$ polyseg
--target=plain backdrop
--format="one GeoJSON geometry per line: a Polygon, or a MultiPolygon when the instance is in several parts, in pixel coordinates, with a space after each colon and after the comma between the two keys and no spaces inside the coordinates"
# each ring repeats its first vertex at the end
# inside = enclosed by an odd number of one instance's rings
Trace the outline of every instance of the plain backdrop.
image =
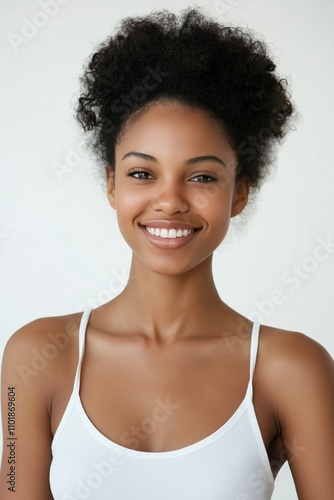
{"type": "MultiPolygon", "coordinates": [[[[333,131],[333,3],[329,0],[228,0],[194,3],[181,0],[125,0],[121,2],[65,0],[23,1],[1,2],[0,18],[1,22],[1,207],[0,230],[1,272],[1,352],[9,336],[21,326],[38,317],[64,314],[101,304],[118,294],[126,283],[131,253],[118,231],[115,214],[109,206],[102,186],[95,173],[94,160],[84,147],[84,138],[73,120],[73,105],[79,89],[78,79],[84,62],[96,45],[109,35],[121,18],[163,8],[178,12],[189,5],[199,5],[222,22],[252,28],[269,44],[281,75],[287,79],[300,117],[279,151],[274,172],[263,187],[253,211],[243,225],[233,223],[226,240],[216,252],[214,262],[216,283],[224,301],[244,315],[272,326],[303,332],[322,344],[334,355],[333,327],[334,319],[333,295],[334,241],[333,221],[334,211],[333,195],[334,177],[332,165],[333,131]]],[[[286,464],[277,479],[274,499],[292,500],[297,498],[289,470],[286,464]]]]}

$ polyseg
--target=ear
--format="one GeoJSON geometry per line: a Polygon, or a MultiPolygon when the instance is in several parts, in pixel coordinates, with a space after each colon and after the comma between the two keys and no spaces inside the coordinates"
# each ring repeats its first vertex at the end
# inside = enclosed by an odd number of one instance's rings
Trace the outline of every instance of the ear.
{"type": "Polygon", "coordinates": [[[107,197],[112,208],[116,209],[115,196],[115,177],[114,172],[110,166],[111,165],[107,165],[106,170],[107,193],[107,197]]]}
{"type": "Polygon", "coordinates": [[[231,217],[234,217],[242,212],[246,205],[248,200],[250,188],[250,182],[248,178],[244,178],[236,182],[233,198],[231,209],[231,217]]]}

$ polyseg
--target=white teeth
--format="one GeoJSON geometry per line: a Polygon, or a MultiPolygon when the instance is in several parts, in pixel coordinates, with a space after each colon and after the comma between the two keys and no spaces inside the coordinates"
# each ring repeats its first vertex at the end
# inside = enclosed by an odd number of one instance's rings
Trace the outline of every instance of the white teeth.
{"type": "Polygon", "coordinates": [[[169,230],[164,228],[154,228],[146,226],[146,230],[151,234],[162,238],[169,239],[173,239],[182,237],[187,236],[193,233],[195,229],[174,229],[174,228],[169,230]]]}

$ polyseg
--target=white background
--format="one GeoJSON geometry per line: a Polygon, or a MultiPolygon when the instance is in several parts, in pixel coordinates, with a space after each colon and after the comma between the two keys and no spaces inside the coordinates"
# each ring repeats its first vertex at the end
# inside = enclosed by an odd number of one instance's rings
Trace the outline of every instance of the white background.
{"type": "MultiPolygon", "coordinates": [[[[194,3],[181,0],[125,0],[121,2],[63,0],[54,16],[41,14],[43,1],[1,2],[1,212],[0,223],[1,279],[1,353],[8,337],[22,325],[38,317],[65,314],[107,301],[121,291],[126,281],[130,259],[130,251],[119,234],[114,213],[108,204],[103,189],[94,172],[94,161],[84,149],[83,138],[72,116],[82,65],[97,44],[110,34],[115,25],[124,16],[147,13],[154,9],[166,8],[175,12],[194,3]],[[68,171],[59,175],[59,164],[68,171]],[[34,28],[26,28],[30,22],[41,26],[34,28]]],[[[217,286],[223,299],[232,307],[251,318],[273,326],[303,332],[324,345],[334,355],[333,326],[333,277],[334,249],[322,250],[322,262],[314,253],[320,241],[334,240],[333,222],[334,210],[333,196],[334,176],[332,165],[333,131],[333,30],[334,8],[330,0],[222,0],[196,3],[221,21],[250,27],[262,35],[270,45],[281,74],[289,80],[294,102],[299,112],[298,122],[280,149],[275,172],[263,187],[253,213],[244,227],[233,225],[225,243],[217,250],[214,265],[217,286]],[[275,289],[281,290],[281,303],[273,305],[269,300],[275,289]],[[302,266],[303,278],[290,281],[295,274],[293,266],[302,266]]],[[[277,480],[274,499],[292,500],[297,498],[289,471],[286,465],[277,480]]]]}

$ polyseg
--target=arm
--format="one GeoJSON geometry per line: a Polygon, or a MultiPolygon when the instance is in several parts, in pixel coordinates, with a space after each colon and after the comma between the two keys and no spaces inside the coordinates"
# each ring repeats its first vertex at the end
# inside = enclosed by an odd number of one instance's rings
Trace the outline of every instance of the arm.
{"type": "Polygon", "coordinates": [[[276,404],[276,411],[281,430],[281,435],[285,451],[294,480],[299,500],[330,500],[334,498],[334,365],[333,360],[327,351],[318,343],[302,334],[290,332],[288,340],[285,336],[280,346],[280,353],[273,365],[271,376],[276,404]]]}
{"type": "Polygon", "coordinates": [[[42,320],[38,320],[24,327],[13,335],[9,340],[5,348],[2,365],[1,388],[2,404],[3,446],[2,464],[0,478],[0,499],[5,500],[11,499],[20,500],[52,500],[49,484],[49,470],[51,459],[51,445],[52,435],[50,429],[50,418],[49,414],[52,390],[50,386],[52,365],[40,371],[34,370],[32,366],[33,350],[43,343],[42,337],[38,332],[41,328],[42,320]],[[31,370],[34,375],[28,376],[27,370],[31,370]]]}

